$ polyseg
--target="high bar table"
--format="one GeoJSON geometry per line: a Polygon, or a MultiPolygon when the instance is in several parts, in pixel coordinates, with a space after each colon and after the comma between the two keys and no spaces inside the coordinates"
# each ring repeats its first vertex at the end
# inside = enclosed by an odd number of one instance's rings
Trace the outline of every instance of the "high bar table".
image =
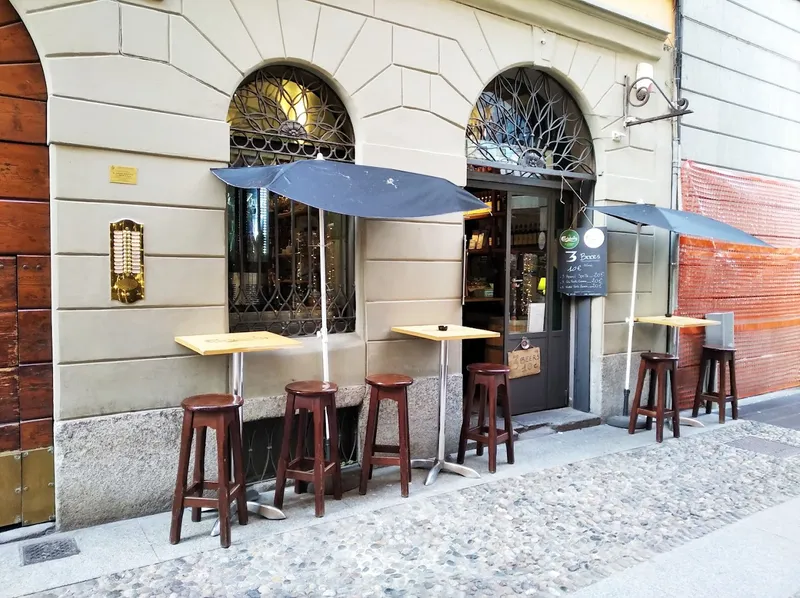
{"type": "MultiPolygon", "coordinates": [[[[303,346],[300,341],[264,331],[260,332],[230,333],[186,336],[175,336],[175,342],[201,355],[230,355],[230,393],[244,398],[244,354],[250,352],[261,352],[303,346]]],[[[271,520],[285,520],[285,514],[274,506],[260,503],[261,495],[251,487],[247,492],[247,511],[271,520]]],[[[219,520],[217,520],[211,532],[212,536],[219,536],[219,520]]],[[[244,426],[243,406],[240,410],[240,425],[244,426]]],[[[232,520],[235,512],[232,508],[231,513],[232,520]]],[[[244,434],[241,440],[244,444],[244,434]]]]}
{"type": "Polygon", "coordinates": [[[501,336],[498,332],[466,327],[459,325],[450,325],[442,326],[446,330],[441,330],[439,325],[426,325],[424,326],[402,326],[392,327],[392,332],[439,342],[440,346],[439,357],[439,398],[438,449],[436,457],[425,459],[411,459],[411,468],[421,468],[430,470],[425,482],[426,486],[434,483],[441,471],[453,473],[470,478],[480,478],[478,472],[466,466],[451,462],[446,460],[445,447],[445,433],[448,363],[448,341],[471,339],[494,338],[501,336]]]}

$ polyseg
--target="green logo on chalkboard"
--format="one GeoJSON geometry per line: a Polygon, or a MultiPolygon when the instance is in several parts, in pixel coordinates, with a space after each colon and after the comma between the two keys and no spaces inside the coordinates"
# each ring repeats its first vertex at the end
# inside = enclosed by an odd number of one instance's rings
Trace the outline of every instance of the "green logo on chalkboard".
{"type": "Polygon", "coordinates": [[[559,237],[559,241],[561,246],[565,249],[571,250],[578,246],[580,241],[580,237],[577,231],[569,229],[562,232],[559,237]]]}

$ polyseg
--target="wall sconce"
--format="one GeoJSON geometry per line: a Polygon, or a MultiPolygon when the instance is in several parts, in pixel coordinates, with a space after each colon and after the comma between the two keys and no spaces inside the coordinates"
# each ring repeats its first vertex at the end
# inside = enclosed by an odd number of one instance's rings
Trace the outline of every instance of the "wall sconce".
{"type": "Polygon", "coordinates": [[[110,255],[111,299],[127,304],[131,304],[145,298],[144,271],[143,231],[143,225],[126,219],[115,222],[110,224],[110,255]]]}
{"type": "Polygon", "coordinates": [[[627,74],[624,79],[625,91],[623,106],[624,123],[626,127],[677,117],[692,113],[693,111],[688,109],[689,101],[685,98],[679,98],[675,104],[653,79],[653,66],[647,63],[638,63],[636,71],[636,79],[630,84],[627,74]],[[647,104],[655,89],[662,96],[669,106],[669,112],[662,115],[643,119],[628,115],[631,107],[641,107],[647,104]]]}

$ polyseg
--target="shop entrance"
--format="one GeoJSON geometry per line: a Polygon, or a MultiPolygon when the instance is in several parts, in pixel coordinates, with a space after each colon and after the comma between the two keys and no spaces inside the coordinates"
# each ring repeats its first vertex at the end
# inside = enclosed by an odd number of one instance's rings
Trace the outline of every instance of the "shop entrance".
{"type": "Polygon", "coordinates": [[[518,349],[532,348],[525,355],[528,365],[540,365],[525,370],[525,375],[510,380],[514,415],[568,406],[572,389],[576,409],[589,410],[589,348],[590,312],[588,300],[572,300],[557,293],[556,240],[557,231],[577,224],[578,207],[590,203],[595,174],[592,136],[580,110],[568,91],[551,75],[523,65],[501,73],[486,86],[474,106],[466,130],[467,188],[486,203],[487,209],[466,215],[465,224],[463,318],[466,325],[498,331],[502,336],[493,342],[473,341],[463,343],[463,363],[486,361],[509,363],[509,352],[516,362],[520,356],[518,349]],[[577,334],[572,354],[570,332],[577,334]]]}
{"type": "Polygon", "coordinates": [[[570,373],[570,299],[557,292],[556,236],[572,219],[575,196],[548,187],[501,185],[472,181],[467,189],[491,207],[491,212],[468,214],[465,220],[465,274],[463,320],[465,325],[493,330],[502,333],[499,339],[463,341],[464,364],[482,361],[509,364],[509,353],[528,348],[538,351],[539,372],[510,380],[514,415],[564,407],[569,403],[570,373]]]}

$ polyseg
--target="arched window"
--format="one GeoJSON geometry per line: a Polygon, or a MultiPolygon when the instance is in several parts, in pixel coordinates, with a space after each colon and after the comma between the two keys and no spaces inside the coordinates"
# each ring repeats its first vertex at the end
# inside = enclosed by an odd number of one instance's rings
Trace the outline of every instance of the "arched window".
{"type": "MultiPolygon", "coordinates": [[[[314,335],[321,327],[319,261],[319,211],[260,189],[245,190],[229,188],[227,200],[230,331],[266,330],[289,336],[314,335]]],[[[355,153],[352,126],[345,107],[330,87],[313,73],[287,66],[270,66],[259,70],[245,80],[233,96],[228,115],[230,126],[231,166],[254,166],[279,164],[323,155],[326,159],[353,162],[355,153]]],[[[334,214],[326,214],[325,238],[327,267],[328,319],[330,332],[350,332],[355,328],[354,243],[354,219],[334,214]]]]}
{"type": "Polygon", "coordinates": [[[529,68],[515,68],[498,76],[485,88],[474,107],[467,127],[466,144],[467,159],[472,167],[493,167],[502,173],[541,178],[550,174],[594,174],[594,157],[592,140],[580,110],[568,92],[554,79],[545,73],[529,68]],[[503,163],[513,165],[517,168],[501,168],[503,163]]]}

